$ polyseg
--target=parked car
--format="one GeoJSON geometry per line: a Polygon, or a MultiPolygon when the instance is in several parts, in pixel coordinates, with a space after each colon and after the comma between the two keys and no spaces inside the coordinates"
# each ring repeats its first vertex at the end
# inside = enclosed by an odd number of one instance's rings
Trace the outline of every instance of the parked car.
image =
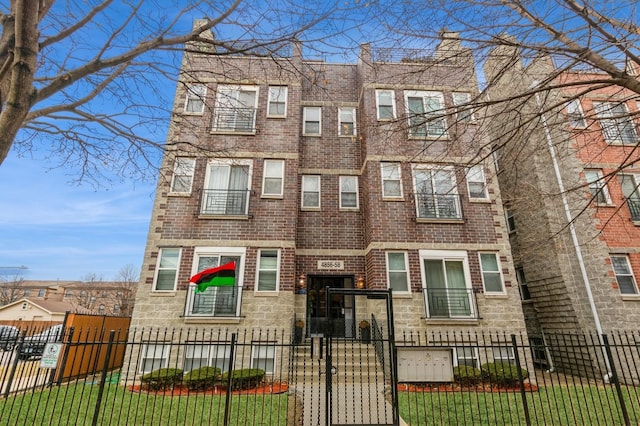
{"type": "Polygon", "coordinates": [[[19,337],[19,330],[17,327],[6,325],[0,325],[0,348],[7,351],[12,351],[19,337]]]}
{"type": "Polygon", "coordinates": [[[30,336],[24,338],[24,340],[18,350],[18,359],[26,360],[32,357],[41,357],[47,343],[61,341],[63,329],[63,324],[58,324],[40,333],[30,336]]]}

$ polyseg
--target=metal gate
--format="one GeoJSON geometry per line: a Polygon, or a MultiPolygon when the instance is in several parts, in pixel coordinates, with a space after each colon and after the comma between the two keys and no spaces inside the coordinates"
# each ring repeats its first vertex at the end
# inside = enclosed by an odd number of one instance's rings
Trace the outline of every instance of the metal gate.
{"type": "Polygon", "coordinates": [[[334,295],[362,297],[367,303],[367,311],[373,311],[369,305],[375,305],[375,312],[386,314],[384,318],[378,319],[371,313],[368,330],[358,327],[359,333],[351,339],[334,334],[332,320],[329,315],[324,348],[325,358],[324,379],[325,415],[326,425],[334,426],[351,425],[399,425],[397,389],[397,365],[394,356],[394,334],[391,290],[371,290],[336,288],[326,288],[326,306],[330,307],[334,295]]]}

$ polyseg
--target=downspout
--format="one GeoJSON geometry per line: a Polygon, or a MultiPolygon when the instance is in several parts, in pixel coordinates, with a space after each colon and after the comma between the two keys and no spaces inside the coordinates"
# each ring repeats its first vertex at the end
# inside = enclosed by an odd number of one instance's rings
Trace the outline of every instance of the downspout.
{"type": "MultiPolygon", "coordinates": [[[[544,131],[548,149],[552,160],[554,170],[570,232],[572,242],[577,258],[586,292],[601,346],[607,370],[607,372],[602,379],[608,384],[612,375],[610,361],[607,355],[602,338],[603,332],[592,291],[584,260],[575,229],[574,222],[570,209],[561,175],[558,161],[553,144],[551,136],[538,92],[536,92],[535,97],[544,131]]],[[[534,81],[531,87],[534,88],[538,86],[538,82],[534,81]]]]}

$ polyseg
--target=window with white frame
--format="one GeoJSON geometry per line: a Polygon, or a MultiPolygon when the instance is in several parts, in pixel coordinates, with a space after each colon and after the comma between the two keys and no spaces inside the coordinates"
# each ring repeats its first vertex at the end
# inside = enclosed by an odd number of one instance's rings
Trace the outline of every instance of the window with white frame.
{"type": "Polygon", "coordinates": [[[382,194],[383,198],[391,198],[395,199],[402,198],[403,196],[401,177],[401,167],[400,163],[381,163],[382,194]]]}
{"type": "Polygon", "coordinates": [[[376,96],[377,118],[380,121],[386,121],[395,119],[396,117],[395,98],[393,90],[376,90],[376,96]]]}
{"type": "Polygon", "coordinates": [[[192,114],[202,114],[204,111],[205,99],[207,87],[205,85],[197,84],[187,85],[187,89],[184,112],[192,114]]]}
{"type": "Polygon", "coordinates": [[[191,371],[206,366],[218,368],[223,372],[229,372],[231,346],[226,344],[213,344],[211,345],[190,345],[186,346],[183,367],[184,371],[191,371]]]}
{"type": "Polygon", "coordinates": [[[339,127],[338,132],[339,136],[356,136],[356,108],[338,108],[338,121],[339,127]]]}
{"type": "Polygon", "coordinates": [[[167,367],[169,359],[169,353],[170,345],[154,343],[155,344],[147,344],[143,345],[141,352],[140,373],[146,373],[167,367]]]}
{"type": "Polygon", "coordinates": [[[302,185],[301,208],[311,208],[315,209],[320,208],[320,198],[321,180],[319,175],[302,175],[302,185]]]}
{"type": "Polygon", "coordinates": [[[640,221],[640,195],[639,184],[640,182],[637,175],[625,174],[620,175],[621,188],[631,215],[632,221],[640,221]]]}
{"type": "Polygon", "coordinates": [[[592,199],[595,203],[600,204],[610,204],[611,201],[607,187],[601,170],[591,169],[584,170],[585,176],[592,199]]]}
{"type": "Polygon", "coordinates": [[[638,294],[638,290],[635,278],[629,262],[628,256],[624,255],[611,255],[611,261],[620,293],[628,295],[631,294],[638,294]]]}
{"type": "Polygon", "coordinates": [[[636,144],[638,139],[634,123],[628,111],[626,104],[622,103],[607,103],[594,103],[594,107],[598,117],[603,133],[605,139],[608,143],[631,144],[636,144]]]}
{"type": "Polygon", "coordinates": [[[478,353],[478,348],[470,346],[461,346],[457,347],[453,347],[454,351],[453,358],[454,366],[468,366],[476,368],[480,368],[479,358],[478,353]]]}
{"type": "Polygon", "coordinates": [[[118,304],[114,304],[113,309],[113,313],[119,313],[120,311],[120,305],[118,304]]]}
{"type": "Polygon", "coordinates": [[[488,200],[488,192],[487,188],[485,175],[484,171],[484,167],[480,164],[470,167],[467,171],[467,175],[466,175],[469,197],[473,199],[484,200],[488,200]]]}
{"type": "Polygon", "coordinates": [[[388,288],[392,289],[394,293],[410,292],[407,256],[406,252],[387,252],[387,276],[388,288]]]}
{"type": "Polygon", "coordinates": [[[462,219],[459,196],[457,189],[455,173],[453,167],[437,167],[429,165],[413,164],[413,171],[415,200],[418,218],[435,219],[462,219]]]}
{"type": "Polygon", "coordinates": [[[303,135],[308,136],[320,136],[321,134],[322,124],[321,120],[322,112],[322,107],[303,107],[303,135]]]}
{"type": "Polygon", "coordinates": [[[213,131],[227,132],[250,133],[255,132],[255,128],[258,94],[258,86],[218,85],[214,110],[213,127],[213,131]]]}
{"type": "Polygon", "coordinates": [[[505,214],[507,229],[509,233],[511,233],[515,232],[516,228],[515,218],[514,213],[513,211],[506,207],[505,208],[505,214]]]}
{"type": "Polygon", "coordinates": [[[279,265],[280,251],[276,249],[260,249],[258,252],[258,265],[256,291],[277,292],[279,288],[279,265]]]}
{"type": "Polygon", "coordinates": [[[191,192],[193,179],[195,168],[195,158],[177,157],[175,160],[171,186],[171,192],[174,193],[187,194],[191,192]]]}
{"type": "Polygon", "coordinates": [[[471,105],[471,94],[469,93],[453,92],[452,97],[453,103],[456,108],[456,117],[458,122],[468,122],[474,120],[473,109],[471,105]]]}
{"type": "Polygon", "coordinates": [[[340,208],[353,208],[357,209],[359,205],[358,200],[358,180],[357,176],[340,176],[340,208]]]}
{"type": "Polygon", "coordinates": [[[262,196],[279,197],[283,197],[284,170],[284,160],[264,160],[264,171],[262,196]]]}
{"type": "Polygon", "coordinates": [[[516,278],[518,282],[520,291],[522,301],[531,300],[531,296],[529,290],[528,284],[524,273],[524,269],[521,267],[515,267],[516,274],[516,278]]]}
{"type": "Polygon", "coordinates": [[[288,90],[287,86],[269,86],[267,117],[286,117],[287,111],[287,96],[288,90]]]}
{"type": "Polygon", "coordinates": [[[202,200],[201,214],[218,215],[244,215],[248,214],[248,208],[251,184],[252,160],[213,160],[208,164],[202,200]]]}
{"type": "Polygon", "coordinates": [[[240,311],[242,292],[242,281],[241,272],[243,268],[245,252],[245,248],[235,247],[197,247],[194,251],[194,263],[195,267],[192,271],[192,276],[203,270],[220,266],[235,261],[236,265],[234,286],[208,287],[202,292],[189,291],[187,295],[186,311],[185,315],[190,316],[237,317],[240,311]]]}
{"type": "Polygon", "coordinates": [[[251,368],[256,369],[261,369],[267,374],[273,374],[275,370],[276,352],[276,345],[260,344],[255,344],[252,346],[251,361],[251,368]]]}
{"type": "Polygon", "coordinates": [[[176,289],[177,275],[180,260],[181,248],[161,248],[159,251],[157,267],[153,287],[154,291],[173,291],[176,289]]]}
{"type": "Polygon", "coordinates": [[[423,293],[425,300],[426,318],[476,318],[475,298],[472,290],[467,251],[443,250],[420,250],[421,266],[423,277],[423,293]]]}
{"type": "Polygon", "coordinates": [[[505,292],[500,266],[499,258],[497,253],[479,253],[479,257],[484,289],[486,293],[498,293],[502,294],[505,292]]]}
{"type": "Polygon", "coordinates": [[[582,109],[580,103],[579,99],[573,99],[567,103],[565,108],[567,116],[568,121],[571,126],[577,128],[582,128],[586,127],[586,123],[582,109]]]}
{"type": "Polygon", "coordinates": [[[405,91],[405,99],[407,111],[409,136],[414,137],[423,137],[432,138],[441,137],[446,135],[446,125],[443,94],[439,92],[405,91]]]}
{"type": "Polygon", "coordinates": [[[495,363],[502,363],[515,364],[515,355],[513,347],[509,346],[505,343],[494,343],[495,346],[492,347],[493,358],[495,363]]]}

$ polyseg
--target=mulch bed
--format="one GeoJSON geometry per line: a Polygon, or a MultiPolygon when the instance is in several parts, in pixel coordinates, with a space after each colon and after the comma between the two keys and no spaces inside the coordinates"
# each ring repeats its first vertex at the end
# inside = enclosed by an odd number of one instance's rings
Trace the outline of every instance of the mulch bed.
{"type": "MultiPolygon", "coordinates": [[[[210,395],[225,395],[227,392],[225,386],[217,386],[211,389],[200,391],[192,390],[188,389],[186,385],[178,385],[171,389],[154,391],[146,388],[140,385],[127,386],[129,391],[137,393],[143,393],[162,396],[177,396],[210,395]]],[[[289,386],[287,383],[270,383],[258,387],[249,389],[235,390],[230,393],[233,395],[261,395],[278,394],[287,393],[289,386]]]]}
{"type": "MultiPolygon", "coordinates": [[[[499,386],[483,383],[475,385],[445,384],[439,384],[435,383],[429,384],[418,383],[420,384],[403,383],[399,383],[397,389],[402,392],[490,392],[494,393],[503,392],[520,392],[520,386],[509,387],[499,386]]],[[[525,391],[538,391],[538,386],[533,384],[525,383],[524,386],[525,391]]]]}

